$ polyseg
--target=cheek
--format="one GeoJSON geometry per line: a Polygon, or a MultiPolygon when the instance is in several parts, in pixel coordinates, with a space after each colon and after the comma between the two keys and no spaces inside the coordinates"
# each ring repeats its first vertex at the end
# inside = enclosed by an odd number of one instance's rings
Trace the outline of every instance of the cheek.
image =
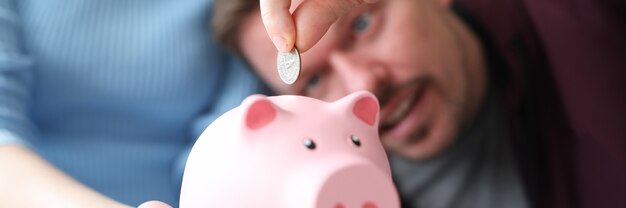
{"type": "Polygon", "coordinates": [[[467,84],[465,78],[467,74],[457,42],[446,28],[438,21],[403,21],[403,23],[398,25],[396,31],[401,30],[404,32],[396,32],[393,44],[388,46],[389,53],[391,58],[396,60],[396,65],[392,68],[397,68],[396,77],[408,79],[421,76],[426,77],[431,80],[443,96],[449,99],[458,101],[462,95],[467,84]]]}
{"type": "Polygon", "coordinates": [[[254,70],[266,84],[268,84],[271,89],[278,93],[282,94],[286,94],[288,89],[287,89],[285,84],[281,81],[277,73],[276,66],[276,60],[277,52],[271,42],[266,46],[262,46],[266,44],[261,43],[245,48],[244,51],[249,62],[249,63],[254,70]]]}
{"type": "Polygon", "coordinates": [[[438,57],[433,54],[439,49],[433,43],[434,35],[430,29],[428,22],[422,21],[418,15],[404,12],[400,12],[395,15],[388,15],[381,33],[376,39],[375,49],[369,51],[376,51],[378,59],[390,68],[394,77],[400,82],[408,81],[413,79],[417,76],[434,76],[433,71],[437,68],[438,57]]]}
{"type": "Polygon", "coordinates": [[[277,74],[276,70],[274,70],[275,66],[276,53],[272,50],[271,52],[258,47],[249,47],[243,50],[251,66],[260,77],[274,89],[278,91],[277,87],[279,87],[278,82],[280,81],[277,74]]]}
{"type": "Polygon", "coordinates": [[[461,81],[458,74],[461,70],[459,50],[456,45],[456,41],[442,19],[441,14],[423,3],[399,1],[389,6],[387,13],[392,13],[395,15],[387,15],[384,31],[378,41],[378,47],[383,48],[380,56],[387,56],[390,60],[394,60],[392,68],[400,68],[405,70],[396,70],[396,77],[429,76],[444,85],[452,85],[461,81]]]}

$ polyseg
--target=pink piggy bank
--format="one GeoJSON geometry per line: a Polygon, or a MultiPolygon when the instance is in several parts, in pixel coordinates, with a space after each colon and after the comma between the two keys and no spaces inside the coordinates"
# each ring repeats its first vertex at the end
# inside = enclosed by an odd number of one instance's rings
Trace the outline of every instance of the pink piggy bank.
{"type": "Polygon", "coordinates": [[[379,103],[370,92],[361,91],[349,95],[337,101],[330,103],[302,96],[284,96],[268,97],[261,95],[254,95],[245,99],[240,106],[224,114],[210,125],[196,142],[190,154],[186,165],[181,192],[180,208],[400,208],[399,197],[392,180],[389,164],[385,153],[379,140],[378,131],[379,103]]]}

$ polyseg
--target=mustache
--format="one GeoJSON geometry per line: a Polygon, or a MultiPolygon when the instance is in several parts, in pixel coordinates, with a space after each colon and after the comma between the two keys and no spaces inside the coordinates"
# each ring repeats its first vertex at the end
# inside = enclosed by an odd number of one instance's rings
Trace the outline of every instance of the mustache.
{"type": "Polygon", "coordinates": [[[379,99],[380,105],[381,107],[386,105],[395,95],[396,92],[400,91],[404,88],[415,86],[416,86],[417,84],[418,88],[422,88],[429,83],[432,82],[432,79],[428,77],[417,77],[396,85],[390,85],[380,88],[373,92],[372,93],[379,99]]]}

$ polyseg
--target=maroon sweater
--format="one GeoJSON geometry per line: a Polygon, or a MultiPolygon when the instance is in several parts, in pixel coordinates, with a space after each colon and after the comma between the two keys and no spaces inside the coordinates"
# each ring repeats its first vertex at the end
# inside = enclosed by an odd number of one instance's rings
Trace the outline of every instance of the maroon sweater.
{"type": "Polygon", "coordinates": [[[457,0],[455,4],[467,13],[485,33],[503,62],[502,68],[508,73],[502,92],[511,114],[511,122],[516,128],[515,133],[519,159],[532,199],[540,207],[559,208],[594,207],[626,207],[626,0],[457,0]]]}

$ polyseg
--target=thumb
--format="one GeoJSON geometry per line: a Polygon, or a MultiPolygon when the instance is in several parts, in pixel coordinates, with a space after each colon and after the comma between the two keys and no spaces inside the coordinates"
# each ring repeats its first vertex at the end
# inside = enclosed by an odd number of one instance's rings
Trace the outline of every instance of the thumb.
{"type": "Polygon", "coordinates": [[[269,36],[277,49],[282,52],[287,52],[291,50],[295,42],[295,37],[296,37],[294,21],[289,10],[291,5],[291,0],[260,0],[260,9],[263,23],[269,36]]]}

